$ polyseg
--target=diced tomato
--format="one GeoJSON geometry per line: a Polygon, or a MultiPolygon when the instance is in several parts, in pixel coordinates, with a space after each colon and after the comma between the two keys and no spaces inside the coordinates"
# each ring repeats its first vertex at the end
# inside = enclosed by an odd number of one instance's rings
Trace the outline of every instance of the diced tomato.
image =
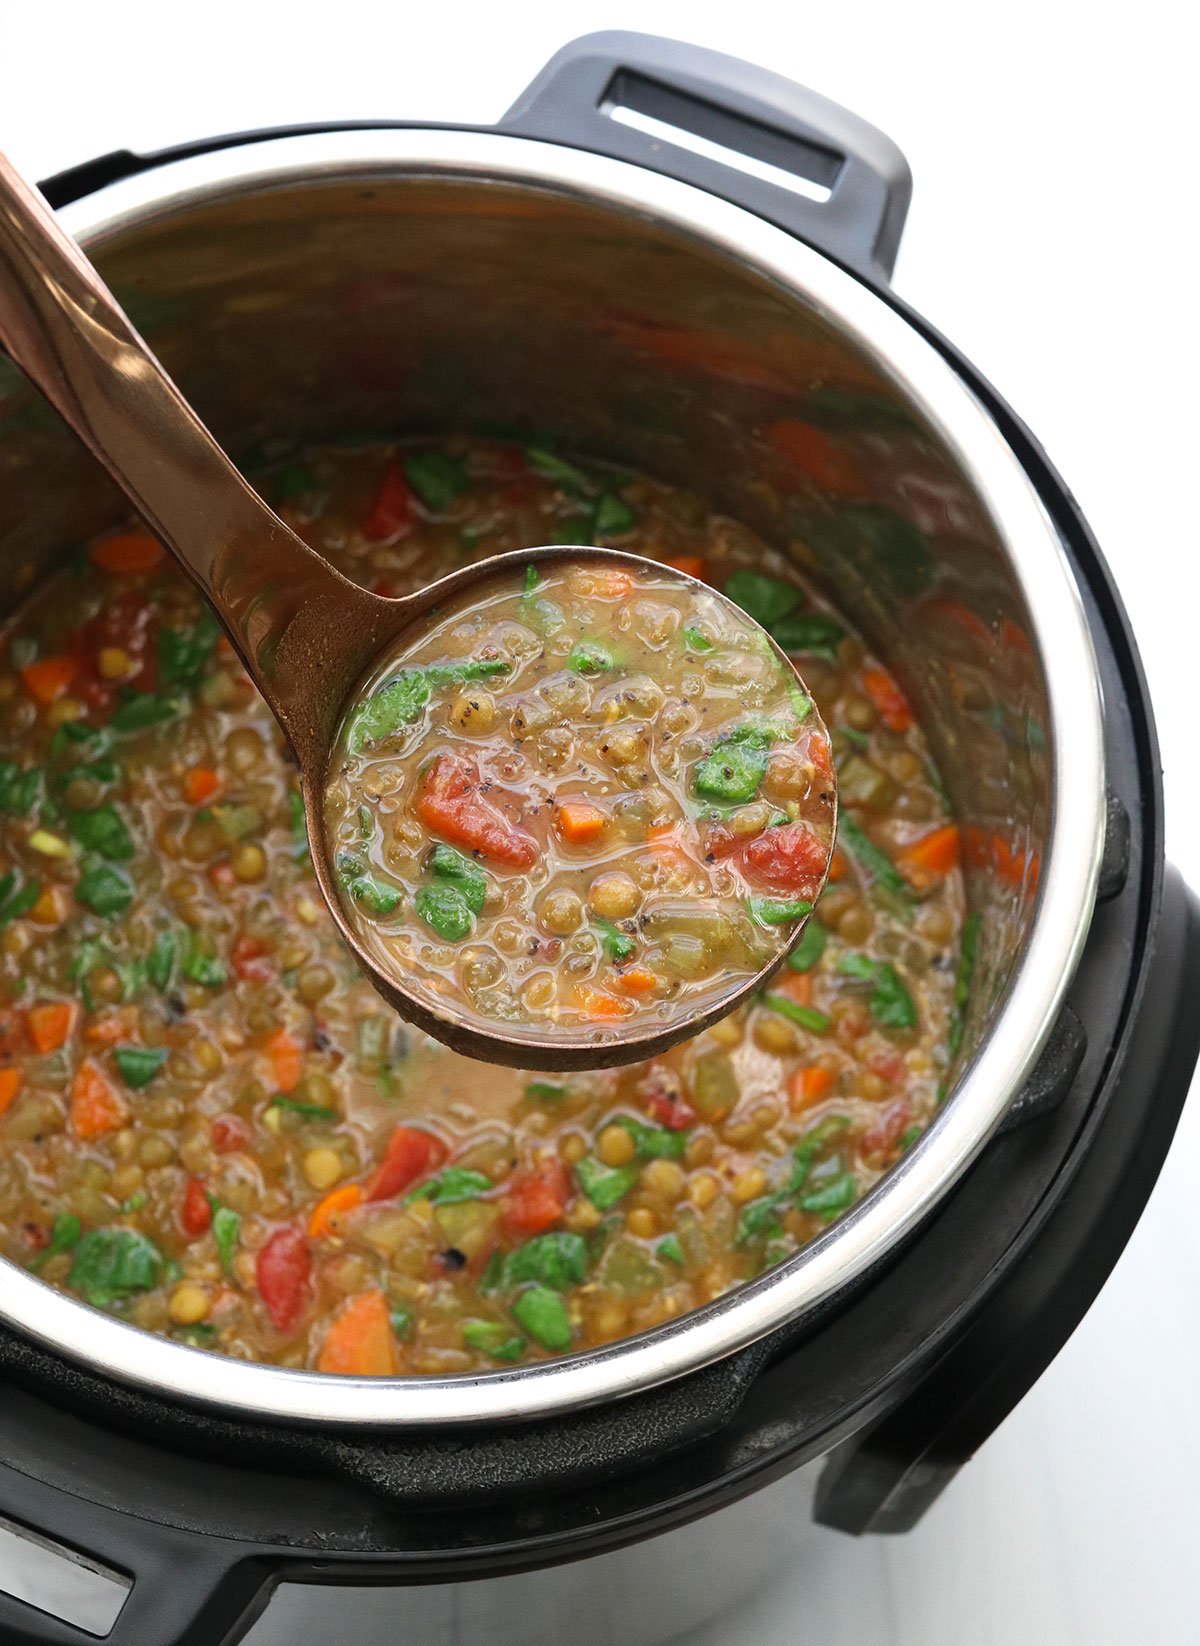
{"type": "Polygon", "coordinates": [[[243,933],[236,939],[231,952],[231,959],[234,969],[241,980],[253,982],[267,982],[273,977],[275,970],[274,962],[269,958],[265,945],[259,940],[243,933]]]}
{"type": "Polygon", "coordinates": [[[436,1170],[445,1159],[448,1151],[440,1138],[425,1130],[400,1124],[394,1129],[380,1164],[367,1183],[365,1192],[367,1200],[388,1199],[398,1194],[418,1179],[436,1170]]]}
{"type": "Polygon", "coordinates": [[[303,1045],[285,1029],[279,1028],[270,1035],[266,1043],[266,1048],[271,1058],[275,1083],[279,1091],[288,1093],[294,1090],[302,1078],[305,1054],[303,1045]]]}
{"type": "Polygon", "coordinates": [[[822,491],[837,496],[850,496],[861,492],[863,481],[857,465],[849,452],[820,428],[797,418],[783,418],[770,425],[766,432],[768,442],[790,467],[811,481],[822,491]]]}
{"type": "Polygon", "coordinates": [[[37,1004],[30,1008],[27,1014],[27,1027],[35,1048],[40,1054],[48,1054],[61,1048],[69,1036],[74,1018],[76,1008],[68,1001],[50,1001],[37,1004]]]}
{"type": "Polygon", "coordinates": [[[681,1092],[657,1091],[651,1095],[647,1104],[647,1112],[658,1123],[673,1131],[685,1130],[696,1123],[697,1113],[681,1092]]]}
{"type": "Polygon", "coordinates": [[[32,662],[20,670],[21,679],[28,693],[36,702],[44,707],[53,703],[63,696],[69,688],[77,672],[77,665],[73,659],[67,656],[54,656],[32,662]]]}
{"type": "Polygon", "coordinates": [[[665,561],[666,565],[684,574],[692,577],[700,581],[706,581],[708,574],[708,563],[704,557],[695,555],[681,555],[669,558],[665,561]]]}
{"type": "Polygon", "coordinates": [[[412,523],[414,498],[399,461],[391,460],[385,470],[375,500],[362,525],[363,534],[369,541],[382,542],[398,538],[412,523]]]}
{"type": "Polygon", "coordinates": [[[256,1284],[273,1324],[281,1331],[289,1331],[300,1319],[309,1295],[312,1269],[312,1256],[305,1237],[295,1228],[285,1227],[275,1231],[259,1252],[256,1264],[256,1284]]]}
{"type": "Polygon", "coordinates": [[[529,869],[540,855],[537,842],[531,834],[509,821],[492,801],[483,797],[478,770],[470,762],[455,754],[439,753],[424,776],[416,806],[417,816],[433,833],[492,860],[515,868],[529,869]]]}
{"type": "Polygon", "coordinates": [[[913,726],[913,714],[907,699],[890,674],[882,670],[864,670],[861,677],[864,689],[887,729],[895,733],[904,733],[913,726]]]}
{"type": "Polygon", "coordinates": [[[101,1069],[89,1059],[84,1059],[76,1072],[71,1087],[71,1126],[77,1137],[89,1141],[122,1127],[129,1120],[129,1108],[123,1097],[101,1069]]]}
{"type": "Polygon", "coordinates": [[[741,850],[740,861],[744,873],[751,882],[802,899],[815,899],[826,866],[827,848],[807,824],[797,822],[768,829],[753,839],[741,850]]]}
{"type": "Polygon", "coordinates": [[[0,1067],[0,1116],[7,1110],[15,1098],[21,1087],[22,1079],[20,1070],[12,1066],[0,1067]]]}
{"type": "Polygon", "coordinates": [[[365,1376],[394,1376],[396,1369],[395,1339],[386,1298],[380,1289],[372,1288],[349,1300],[331,1322],[318,1356],[317,1368],[319,1372],[365,1376]]]}
{"type": "Polygon", "coordinates": [[[863,1156],[876,1158],[889,1155],[911,1122],[912,1104],[908,1098],[904,1097],[888,1105],[868,1129],[864,1131],[859,1140],[860,1151],[863,1156]]]}
{"type": "Polygon", "coordinates": [[[226,1111],[214,1117],[211,1124],[210,1133],[213,1148],[219,1153],[230,1153],[242,1151],[248,1148],[251,1140],[251,1131],[246,1121],[234,1113],[226,1111]]]}
{"type": "Polygon", "coordinates": [[[201,1179],[190,1177],[185,1190],[180,1216],[183,1228],[190,1238],[195,1238],[207,1231],[212,1221],[212,1207],[201,1179]]]}
{"type": "Polygon", "coordinates": [[[560,1220],[570,1197],[570,1187],[565,1168],[557,1159],[548,1159],[538,1170],[517,1173],[508,1192],[502,1202],[502,1221],[510,1233],[519,1236],[532,1236],[546,1231],[560,1220]]]}
{"type": "Polygon", "coordinates": [[[143,573],[154,569],[163,558],[164,550],[158,540],[146,533],[121,533],[96,543],[89,549],[89,558],[94,565],[109,573],[143,573]]]}

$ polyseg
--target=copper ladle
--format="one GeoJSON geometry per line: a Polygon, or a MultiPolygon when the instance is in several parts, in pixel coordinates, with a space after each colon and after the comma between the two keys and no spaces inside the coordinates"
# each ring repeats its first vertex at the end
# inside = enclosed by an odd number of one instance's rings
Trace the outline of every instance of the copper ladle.
{"type": "MultiPolygon", "coordinates": [[[[322,808],[327,765],[345,711],[369,668],[427,611],[511,562],[593,558],[663,575],[669,569],[636,556],[584,546],[545,547],[479,561],[405,598],[380,597],[349,581],[291,531],[253,490],[207,431],[46,202],[0,155],[0,345],[67,422],[208,599],[256,686],[284,730],[298,763],[315,876],[340,933],[376,990],[401,1014],[457,1050],[490,1061],[549,1070],[616,1065],[659,1052],[726,1014],[763,984],[782,954],[706,1011],[667,1027],[598,1031],[594,1039],[525,1035],[502,1023],[485,1026],[411,993],[369,953],[342,910],[328,855],[322,808]]],[[[793,664],[763,630],[763,639],[794,674],[793,664]]]]}

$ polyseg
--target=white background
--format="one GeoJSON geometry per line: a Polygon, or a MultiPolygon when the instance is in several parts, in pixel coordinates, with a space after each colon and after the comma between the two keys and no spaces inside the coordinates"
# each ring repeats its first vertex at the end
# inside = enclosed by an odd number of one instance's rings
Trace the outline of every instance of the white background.
{"type": "MultiPolygon", "coordinates": [[[[94,3],[0,0],[0,145],[35,178],[115,147],[147,148],[218,132],[289,122],[376,117],[485,121],[497,118],[558,45],[593,28],[627,28],[676,36],[761,62],[844,103],[886,130],[909,155],[917,187],[894,285],[969,354],[1033,427],[1077,494],[1116,573],[1140,639],[1156,705],[1167,770],[1170,854],[1200,886],[1196,736],[1198,348],[1194,248],[1197,163],[1195,57],[1182,0],[1153,0],[1133,8],[1058,0],[986,6],[955,0],[842,0],[837,6],[656,0],[630,5],[337,0],[335,5],[94,3]]],[[[1047,1376],[918,1530],[905,1540],[856,1543],[830,1536],[819,1578],[806,1560],[803,1594],[779,1588],[760,1609],[704,1638],[735,1646],[817,1640],[832,1646],[1194,1646],[1200,1635],[1194,1592],[1194,1493],[1200,1462],[1196,1108],[1192,1105],[1146,1217],[1095,1308],[1047,1376]]]]}

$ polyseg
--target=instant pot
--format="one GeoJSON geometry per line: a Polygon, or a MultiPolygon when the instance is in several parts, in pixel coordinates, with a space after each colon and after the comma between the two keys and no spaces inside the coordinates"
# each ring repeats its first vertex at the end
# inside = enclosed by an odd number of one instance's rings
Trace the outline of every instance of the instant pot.
{"type": "MultiPolygon", "coordinates": [[[[240,134],[146,156],[117,152],[49,180],[44,190],[218,438],[249,462],[301,442],[404,429],[553,429],[566,445],[691,487],[810,569],[900,677],[929,735],[963,828],[968,895],[980,932],[955,1078],[932,1127],[860,1204],[795,1257],[693,1315],[594,1352],[473,1378],[346,1379],[232,1361],[138,1331],[0,1264],[0,1568],[3,1641],[173,1646],[306,1639],[652,1643],[682,1634],[761,1584],[810,1520],[851,1533],[907,1530],[1048,1365],[1102,1286],[1146,1202],[1174,1130],[1200,1040],[1200,916],[1164,857],[1159,758],[1146,686],[1121,604],[1085,521],[1034,439],[968,361],[887,289],[912,186],[905,160],[884,136],[815,94],[738,61],[651,37],[606,33],[566,46],[494,129],[372,123],[240,134]],[[764,431],[786,416],[839,433],[886,482],[886,494],[846,502],[797,487],[764,431]]],[[[121,499],[16,374],[0,364],[0,592],[10,603],[73,544],[121,518],[121,499]]]]}

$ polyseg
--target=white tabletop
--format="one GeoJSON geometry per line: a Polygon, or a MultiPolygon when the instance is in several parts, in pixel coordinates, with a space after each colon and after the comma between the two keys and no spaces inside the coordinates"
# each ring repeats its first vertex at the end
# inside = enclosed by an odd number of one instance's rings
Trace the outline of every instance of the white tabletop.
{"type": "MultiPolygon", "coordinates": [[[[915,170],[916,190],[895,287],[960,345],[1032,425],[1076,493],[1116,573],[1139,637],[1157,709],[1167,769],[1170,855],[1200,885],[1200,835],[1190,823],[1200,790],[1194,732],[1197,626],[1196,385],[1200,373],[1193,250],[1195,177],[1194,64],[1178,0],[1150,0],[1123,12],[1067,0],[1010,0],[1002,9],[946,0],[845,0],[837,7],[695,0],[426,5],[340,0],[330,7],[223,0],[177,8],[146,0],[48,4],[0,0],[0,144],[34,177],[117,147],[146,148],[217,132],[296,121],[372,117],[495,119],[558,45],[591,29],[621,27],[675,36],[766,63],[872,119],[900,143],[915,170]]],[[[1136,1235],[1092,1312],[1040,1384],[911,1537],[857,1542],[826,1533],[825,1560],[805,1563],[803,1592],[785,1581],[703,1646],[790,1646],[800,1616],[806,1639],[911,1646],[1188,1646],[1200,1637],[1193,1592],[1192,1488],[1200,1472],[1200,1409],[1195,1396],[1198,1351],[1200,1120],[1193,1105],[1136,1235]]]]}

